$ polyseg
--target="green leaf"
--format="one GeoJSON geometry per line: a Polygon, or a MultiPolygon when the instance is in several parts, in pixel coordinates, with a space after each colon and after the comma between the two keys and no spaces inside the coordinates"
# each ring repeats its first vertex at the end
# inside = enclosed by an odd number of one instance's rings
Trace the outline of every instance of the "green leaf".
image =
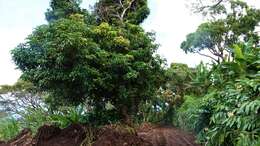
{"type": "Polygon", "coordinates": [[[234,50],[234,54],[236,59],[245,59],[244,55],[243,55],[241,47],[237,45],[234,45],[234,49],[232,50],[234,50]]]}

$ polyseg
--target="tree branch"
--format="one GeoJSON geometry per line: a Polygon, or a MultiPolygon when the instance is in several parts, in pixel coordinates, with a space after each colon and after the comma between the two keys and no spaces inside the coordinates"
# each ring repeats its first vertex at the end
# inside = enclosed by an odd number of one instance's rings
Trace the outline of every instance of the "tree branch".
{"type": "MultiPolygon", "coordinates": [[[[128,10],[129,9],[130,9],[132,5],[135,0],[131,0],[129,4],[126,8],[124,8],[120,18],[121,21],[125,20],[124,19],[124,17],[126,13],[128,10]]],[[[122,0],[120,0],[120,1],[121,1],[122,0]]]]}
{"type": "Polygon", "coordinates": [[[119,3],[122,8],[124,8],[124,6],[122,2],[122,0],[119,0],[119,3]]]}
{"type": "MultiPolygon", "coordinates": [[[[195,12],[201,12],[208,8],[215,8],[221,4],[224,0],[218,0],[217,3],[216,3],[212,5],[210,5],[202,6],[198,8],[198,11],[195,12]]],[[[201,5],[203,5],[202,1],[200,0],[199,1],[201,5]]]]}
{"type": "Polygon", "coordinates": [[[218,59],[216,59],[213,57],[212,56],[201,53],[198,51],[196,52],[194,52],[202,56],[207,57],[215,61],[216,62],[218,62],[218,59]]]}

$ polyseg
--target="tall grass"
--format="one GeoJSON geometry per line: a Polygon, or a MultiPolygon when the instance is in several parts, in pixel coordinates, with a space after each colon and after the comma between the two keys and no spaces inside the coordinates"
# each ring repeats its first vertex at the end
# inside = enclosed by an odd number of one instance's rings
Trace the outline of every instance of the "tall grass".
{"type": "Polygon", "coordinates": [[[5,140],[5,141],[13,138],[18,134],[21,129],[21,127],[20,123],[16,120],[12,118],[7,118],[3,119],[0,119],[0,140],[5,140]]]}
{"type": "Polygon", "coordinates": [[[86,123],[85,116],[86,118],[86,113],[85,109],[81,106],[76,106],[78,107],[64,107],[58,110],[59,111],[50,112],[47,110],[40,108],[33,109],[29,108],[25,110],[25,112],[20,114],[18,118],[0,118],[0,140],[7,141],[15,137],[22,129],[27,128],[31,129],[31,130],[35,135],[39,127],[43,126],[45,124],[50,124],[55,125],[61,128],[65,128],[71,124],[78,123],[86,123]]]}

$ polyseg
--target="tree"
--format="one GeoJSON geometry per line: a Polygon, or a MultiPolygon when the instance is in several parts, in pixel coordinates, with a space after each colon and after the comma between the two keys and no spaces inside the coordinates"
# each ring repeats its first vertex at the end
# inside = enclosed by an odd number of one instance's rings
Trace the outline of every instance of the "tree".
{"type": "Polygon", "coordinates": [[[18,80],[15,84],[11,86],[9,85],[4,85],[0,86],[0,111],[10,116],[14,116],[13,115],[17,116],[21,116],[22,113],[29,108],[32,109],[37,109],[42,108],[45,106],[44,101],[42,97],[43,93],[37,92],[36,88],[32,83],[21,80],[18,80]]]}
{"type": "Polygon", "coordinates": [[[115,24],[127,22],[129,23],[138,25],[144,21],[148,16],[150,12],[147,3],[148,3],[147,0],[100,0],[95,6],[95,13],[98,18],[99,21],[104,22],[113,23],[115,24]]]}
{"type": "Polygon", "coordinates": [[[255,29],[260,21],[260,10],[253,8],[249,7],[246,3],[239,1],[230,1],[229,5],[221,5],[223,6],[221,10],[216,12],[215,11],[211,13],[212,19],[208,22],[201,24],[196,31],[196,32],[188,34],[186,40],[181,44],[181,48],[187,53],[196,53],[210,58],[216,62],[220,63],[222,61],[226,60],[231,59],[233,53],[231,48],[234,47],[231,45],[242,42],[248,42],[251,38],[256,46],[258,43],[259,37],[255,29]],[[210,54],[204,54],[200,51],[205,50],[210,51],[210,54]]]}
{"type": "Polygon", "coordinates": [[[166,88],[170,90],[174,93],[175,96],[180,96],[182,100],[183,98],[183,97],[185,94],[186,92],[186,95],[189,90],[190,92],[192,77],[193,79],[194,73],[192,72],[194,72],[192,68],[189,68],[186,64],[176,63],[172,63],[169,69],[167,69],[166,74],[167,80],[166,84],[166,88]]]}
{"type": "Polygon", "coordinates": [[[130,121],[130,116],[137,113],[138,107],[141,102],[151,97],[160,85],[160,79],[163,72],[162,66],[163,62],[159,56],[153,55],[158,47],[154,42],[153,34],[145,32],[140,26],[129,23],[125,23],[121,26],[114,26],[104,22],[97,25],[87,24],[81,14],[74,14],[51,23],[37,27],[33,33],[27,38],[27,42],[21,44],[12,51],[13,59],[18,67],[23,71],[22,79],[30,81],[40,89],[51,94],[52,102],[70,104],[78,104],[84,102],[88,102],[97,112],[106,111],[106,104],[110,103],[115,107],[114,111],[119,117],[125,121],[130,121]]]}

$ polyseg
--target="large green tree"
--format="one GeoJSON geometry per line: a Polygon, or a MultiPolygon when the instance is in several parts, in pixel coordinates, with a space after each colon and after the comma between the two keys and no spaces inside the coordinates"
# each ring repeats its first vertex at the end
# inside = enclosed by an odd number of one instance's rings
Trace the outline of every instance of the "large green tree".
{"type": "MultiPolygon", "coordinates": [[[[208,57],[217,62],[220,62],[224,60],[231,59],[233,53],[231,48],[233,47],[232,45],[236,43],[245,42],[249,41],[251,38],[256,46],[258,44],[259,36],[255,30],[258,25],[260,21],[260,10],[249,6],[244,2],[237,0],[232,0],[222,5],[221,1],[215,5],[210,7],[210,9],[206,12],[210,12],[210,18],[208,22],[201,24],[195,32],[188,34],[186,40],[181,44],[181,48],[187,53],[197,53],[204,56],[208,57]],[[208,54],[202,53],[203,50],[207,50],[209,52],[208,54]]],[[[205,6],[201,8],[206,8],[205,6]]]]}
{"type": "MultiPolygon", "coordinates": [[[[111,103],[114,107],[114,112],[127,122],[131,115],[137,114],[139,102],[146,100],[154,94],[160,84],[160,79],[163,71],[162,66],[163,61],[159,57],[154,54],[158,46],[154,42],[153,34],[145,32],[140,26],[130,23],[125,23],[118,26],[102,22],[98,25],[89,24],[85,21],[83,16],[77,13],[62,17],[51,23],[37,27],[33,33],[29,35],[26,42],[21,44],[12,51],[13,59],[17,65],[23,72],[22,78],[30,81],[42,90],[50,93],[52,102],[71,104],[78,104],[82,102],[88,102],[96,111],[106,111],[106,103],[111,103]]],[[[54,0],[51,4],[60,1],[54,0]]],[[[111,3],[112,8],[115,3],[111,3]]]]}

